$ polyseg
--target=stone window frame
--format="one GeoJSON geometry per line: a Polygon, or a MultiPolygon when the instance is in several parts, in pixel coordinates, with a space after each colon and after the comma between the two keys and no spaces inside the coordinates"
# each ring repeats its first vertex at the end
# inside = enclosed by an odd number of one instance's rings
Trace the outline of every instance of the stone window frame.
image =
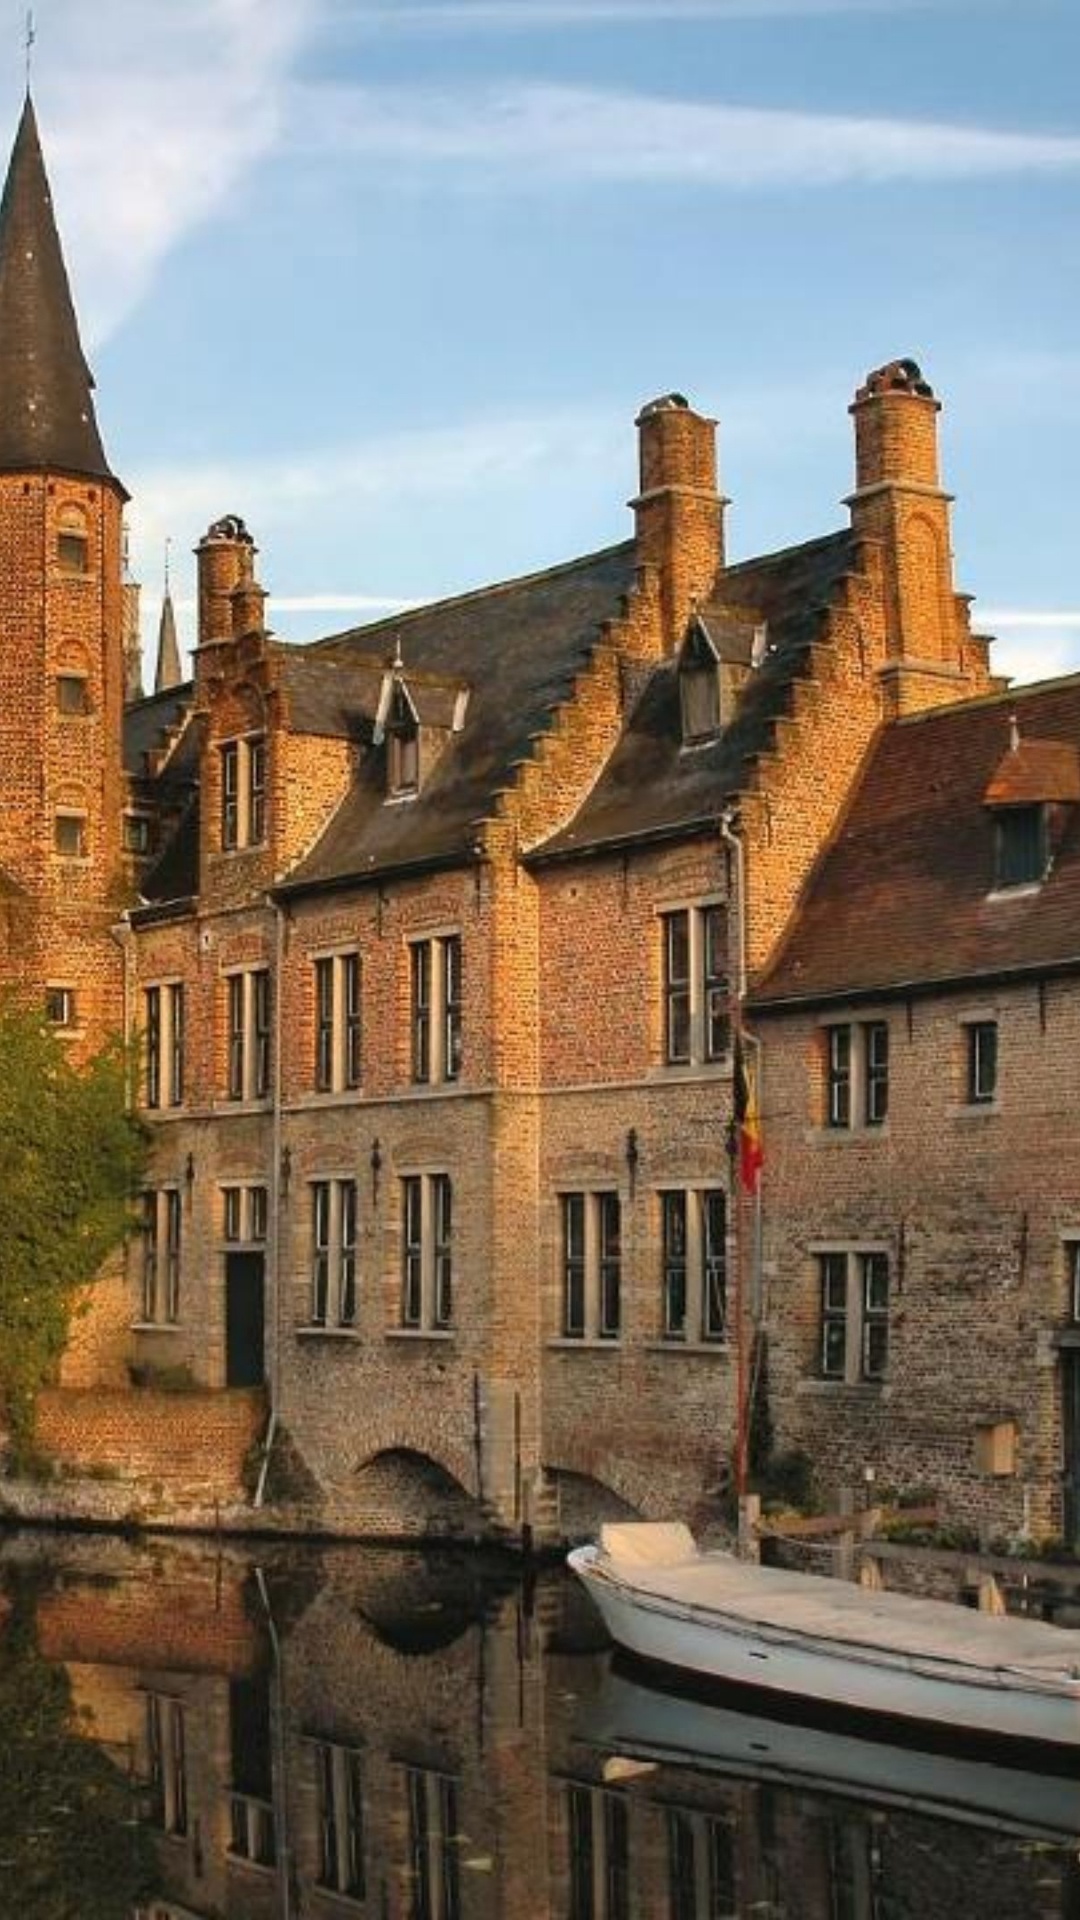
{"type": "Polygon", "coordinates": [[[342,1900],[363,1901],[367,1896],[367,1827],[365,1781],[365,1752],[362,1746],[308,1735],[306,1739],[314,1781],[317,1862],[313,1884],[342,1900]]]}
{"type": "Polygon", "coordinates": [[[176,1328],[181,1322],[182,1293],[181,1289],[182,1233],[182,1195],[178,1184],[166,1183],[159,1187],[144,1189],[142,1197],[142,1256],[140,1325],[147,1328],[176,1328]]]}
{"type": "Polygon", "coordinates": [[[666,902],[657,908],[661,994],[661,1063],[666,1070],[721,1069],[731,1058],[730,981],[727,946],[727,902],[723,896],[710,893],[692,900],[666,902]],[[685,934],[680,943],[686,959],[676,958],[680,931],[685,934]]]}
{"type": "Polygon", "coordinates": [[[1061,1254],[1064,1271],[1064,1285],[1066,1309],[1065,1322],[1070,1328],[1080,1327],[1080,1224],[1074,1227],[1064,1229],[1060,1234],[1061,1254]]]}
{"type": "Polygon", "coordinates": [[[455,1084],[461,1077],[463,1033],[464,943],[460,929],[453,928],[408,940],[410,1064],[410,1079],[415,1086],[455,1084]]]}
{"type": "Polygon", "coordinates": [[[728,1195],[725,1187],[713,1180],[658,1187],[661,1298],[660,1305],[660,1336],[665,1345],[727,1345],[730,1314],[727,1286],[728,1195]],[[681,1326],[672,1310],[673,1296],[677,1297],[680,1273],[683,1295],[681,1326]],[[709,1215],[719,1205],[719,1232],[710,1229],[709,1215]],[[681,1225],[681,1248],[675,1235],[681,1225]]]}
{"type": "Polygon", "coordinates": [[[226,1094],[230,1102],[250,1104],[270,1097],[273,1072],[273,992],[271,971],[268,965],[228,967],[222,973],[226,997],[226,1094]]]}
{"type": "Polygon", "coordinates": [[[409,1334],[447,1335],[454,1332],[455,1251],[454,1234],[455,1195],[452,1176],[445,1168],[404,1170],[399,1177],[401,1237],[399,1331],[409,1334]]]}
{"type": "Polygon", "coordinates": [[[823,1022],[820,1028],[823,1126],[830,1132],[876,1131],[884,1126],[888,1117],[891,1071],[891,1026],[887,1017],[877,1016],[867,1019],[823,1022]]]}
{"type": "Polygon", "coordinates": [[[460,1878],[462,1851],[460,1785],[457,1775],[444,1769],[402,1762],[401,1774],[409,1857],[413,1864],[415,1899],[414,1912],[431,1915],[433,1920],[456,1920],[462,1910],[460,1878]]]}
{"type": "Polygon", "coordinates": [[[888,1244],[880,1240],[824,1241],[808,1249],[813,1260],[818,1333],[816,1375],[820,1382],[833,1387],[879,1388],[888,1380],[892,1324],[893,1254],[888,1244]],[[883,1263],[885,1305],[876,1305],[871,1296],[875,1278],[880,1280],[883,1263]],[[830,1350],[839,1334],[840,1364],[830,1364],[830,1350]],[[884,1334],[880,1359],[874,1357],[874,1334],[884,1334]]]}
{"type": "Polygon", "coordinates": [[[56,519],[54,559],[57,572],[66,579],[85,579],[91,577],[89,522],[83,509],[74,503],[68,502],[60,506],[56,519]]]}
{"type": "Polygon", "coordinates": [[[145,983],[143,988],[144,1024],[143,1074],[145,1107],[153,1112],[179,1108],[184,1102],[185,1013],[184,982],[176,977],[164,977],[159,980],[145,983]]]}
{"type": "Polygon", "coordinates": [[[224,1181],[219,1186],[221,1210],[221,1236],[223,1244],[231,1248],[244,1246],[262,1248],[267,1243],[269,1220],[269,1192],[264,1182],[224,1181]]]}
{"type": "Polygon", "coordinates": [[[361,954],[356,945],[316,952],[312,956],[313,1000],[313,1082],[316,1093],[356,1092],[362,1086],[363,1007],[363,967],[361,954]]]}
{"type": "Polygon", "coordinates": [[[563,1782],[570,1910],[575,1913],[617,1916],[630,1913],[630,1804],[626,1793],[593,1782],[570,1778],[563,1782]]]}
{"type": "Polygon", "coordinates": [[[623,1198],[616,1185],[563,1185],[557,1194],[559,1217],[559,1342],[614,1347],[621,1341],[623,1330],[623,1198]]]}
{"type": "Polygon", "coordinates": [[[56,857],[68,862],[87,862],[90,857],[88,830],[88,812],[84,806],[65,805],[57,807],[54,812],[54,839],[53,850],[56,857]],[[71,848],[62,845],[63,831],[68,828],[75,828],[75,843],[71,848]]]}
{"type": "Polygon", "coordinates": [[[147,1820],[156,1830],[178,1838],[186,1838],[189,1828],[187,1768],[186,1704],[176,1696],[147,1688],[144,1692],[148,1787],[152,1805],[147,1820]]]}
{"type": "Polygon", "coordinates": [[[90,676],[88,670],[66,667],[54,675],[55,712],[61,720],[66,721],[88,718],[92,713],[93,707],[90,695],[90,676]]]}
{"type": "Polygon", "coordinates": [[[220,850],[225,853],[239,852],[266,845],[268,819],[268,746],[266,731],[261,728],[219,742],[220,803],[219,834],[220,850]]]}
{"type": "Polygon", "coordinates": [[[360,1239],[359,1188],[355,1176],[317,1173],[309,1181],[309,1313],[306,1325],[313,1328],[355,1330],[359,1314],[359,1243],[360,1239]]]}
{"type": "Polygon", "coordinates": [[[960,1023],[963,1048],[961,1102],[965,1110],[987,1112],[996,1110],[999,1102],[1001,1042],[1000,1022],[996,1012],[978,1011],[964,1017],[960,1023]]]}
{"type": "Polygon", "coordinates": [[[153,833],[154,819],[152,814],[127,809],[122,816],[122,837],[123,851],[135,858],[144,858],[150,855],[153,850],[153,833]]]}
{"type": "Polygon", "coordinates": [[[48,1025],[60,1033],[71,1032],[79,1026],[78,1001],[77,991],[74,986],[57,982],[48,982],[45,987],[45,1017],[48,1025]]]}
{"type": "Polygon", "coordinates": [[[696,1920],[696,1915],[736,1911],[736,1830],[731,1816],[704,1809],[669,1804],[666,1810],[669,1909],[671,1920],[696,1920]]]}

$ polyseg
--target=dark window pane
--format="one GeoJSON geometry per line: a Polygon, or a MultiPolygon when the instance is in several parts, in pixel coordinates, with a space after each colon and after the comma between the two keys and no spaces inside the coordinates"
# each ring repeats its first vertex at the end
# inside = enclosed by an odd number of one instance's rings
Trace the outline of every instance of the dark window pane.
{"type": "Polygon", "coordinates": [[[885,1022],[866,1023],[863,1030],[865,1056],[865,1095],[864,1120],[867,1125],[879,1125],[884,1122],[888,1109],[889,1029],[885,1022]]]}
{"type": "Polygon", "coordinates": [[[1010,808],[998,813],[996,819],[997,849],[997,866],[996,883],[1000,888],[1036,883],[1044,877],[1046,866],[1046,844],[1044,810],[1041,805],[1010,808]]]}

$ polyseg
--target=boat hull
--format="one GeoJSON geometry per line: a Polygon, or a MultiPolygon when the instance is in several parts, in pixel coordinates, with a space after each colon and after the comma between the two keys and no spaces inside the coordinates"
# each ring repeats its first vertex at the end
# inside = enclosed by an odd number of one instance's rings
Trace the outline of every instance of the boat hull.
{"type": "Polygon", "coordinates": [[[913,1663],[861,1653],[857,1659],[842,1642],[830,1647],[727,1624],[724,1617],[667,1605],[653,1593],[643,1596],[628,1583],[597,1571],[593,1548],[572,1552],[569,1563],[587,1587],[614,1642],[639,1659],[688,1674],[867,1714],[886,1715],[906,1722],[939,1723],[978,1734],[1075,1747],[1080,1744],[1080,1701],[1075,1694],[1058,1695],[994,1681],[993,1675],[963,1677],[929,1672],[913,1663]]]}

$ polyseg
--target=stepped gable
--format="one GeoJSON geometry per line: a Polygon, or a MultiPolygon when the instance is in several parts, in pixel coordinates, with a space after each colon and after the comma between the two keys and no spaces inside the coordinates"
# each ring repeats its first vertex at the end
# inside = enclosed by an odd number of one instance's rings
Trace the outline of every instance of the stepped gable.
{"type": "Polygon", "coordinates": [[[889,991],[916,990],[944,983],[1080,966],[1080,805],[1062,793],[1060,745],[1080,745],[1080,675],[898,720],[880,736],[841,828],[819,863],[798,916],[777,958],[750,997],[758,1007],[889,991]],[[1058,743],[1058,750],[1024,757],[1053,771],[1053,789],[1041,796],[1058,808],[1049,874],[1037,884],[994,890],[995,780],[999,780],[1015,714],[1025,743],[1058,743]]]}
{"type": "Polygon", "coordinates": [[[96,423],[92,394],[94,380],[83,354],[31,100],[27,95],[13,149],[0,208],[0,471],[50,470],[113,480],[96,423]]]}
{"type": "MultiPolygon", "coordinates": [[[[614,845],[713,826],[725,799],[746,786],[749,763],[770,743],[774,720],[786,710],[788,686],[806,671],[810,646],[819,636],[821,619],[843,577],[857,570],[859,540],[848,530],[725,569],[711,598],[697,610],[706,628],[751,621],[767,625],[767,651],[760,667],[752,670],[740,692],[736,713],[711,742],[683,750],[677,656],[668,657],[653,673],[601,777],[573,821],[529,855],[531,861],[566,859],[614,845]]],[[[734,657],[747,666],[746,645],[738,645],[734,657]]]]}
{"type": "Polygon", "coordinates": [[[193,697],[193,684],[187,681],[126,704],[123,721],[123,757],[125,770],[133,779],[148,777],[150,756],[162,749],[170,737],[185,727],[193,697]]]}
{"type": "Polygon", "coordinates": [[[493,812],[498,792],[513,783],[516,764],[531,755],[534,737],[546,731],[595,649],[605,622],[617,618],[635,582],[635,545],[629,541],[561,566],[402,614],[323,641],[296,656],[298,677],[289,708],[299,699],[297,723],[311,726],[318,712],[327,726],[354,727],[362,738],[364,717],[375,732],[371,692],[400,648],[402,681],[413,698],[421,725],[448,727],[458,690],[468,690],[462,730],[452,733],[419,793],[405,803],[386,804],[385,753],[377,748],[361,755],[355,782],[320,840],[278,890],[285,894],[399,869],[471,859],[477,825],[493,812]],[[347,668],[336,704],[330,669],[347,668]],[[306,673],[312,673],[310,697],[298,691],[306,673]],[[351,687],[358,706],[351,708],[344,689],[351,687]]]}

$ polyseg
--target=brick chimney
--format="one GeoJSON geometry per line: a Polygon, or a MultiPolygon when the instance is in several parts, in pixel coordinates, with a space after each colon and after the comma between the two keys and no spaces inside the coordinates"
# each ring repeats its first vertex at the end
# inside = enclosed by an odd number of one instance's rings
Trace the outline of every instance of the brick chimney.
{"type": "Polygon", "coordinates": [[[938,455],[939,402],[916,361],[901,358],[868,374],[850,409],[855,421],[856,489],[847,499],[855,532],[880,548],[885,621],[885,663],[883,675],[887,712],[895,714],[954,699],[968,691],[973,662],[965,604],[956,595],[953,578],[950,514],[951,496],[940,487],[938,455]]]}
{"type": "Polygon", "coordinates": [[[200,648],[230,640],[235,632],[234,593],[253,582],[254,541],[243,520],[237,515],[227,515],[211,525],[196,549],[198,569],[198,644],[200,648]]]}
{"type": "Polygon", "coordinates": [[[639,562],[658,571],[666,651],[680,644],[693,601],[709,596],[723,562],[723,497],[719,494],[717,480],[716,421],[696,413],[682,395],[673,393],[648,402],[638,415],[640,492],[633,501],[639,562]]]}

